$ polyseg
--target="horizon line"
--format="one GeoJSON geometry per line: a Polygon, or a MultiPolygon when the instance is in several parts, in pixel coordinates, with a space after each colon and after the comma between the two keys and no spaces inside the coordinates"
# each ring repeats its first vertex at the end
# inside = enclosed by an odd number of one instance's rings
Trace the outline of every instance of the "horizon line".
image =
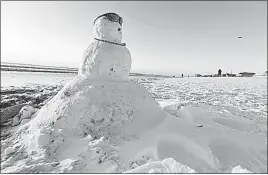
{"type": "MultiPolygon", "coordinates": [[[[38,67],[39,65],[39,67],[50,68],[71,69],[77,69],[77,72],[79,68],[77,67],[70,67],[56,66],[52,66],[36,64],[23,63],[7,62],[2,62],[1,60],[1,67],[3,63],[4,64],[8,64],[12,65],[12,64],[16,65],[17,63],[17,65],[30,66],[34,66],[38,67]]],[[[176,73],[177,75],[158,74],[150,73],[143,73],[143,71],[139,72],[129,72],[132,74],[141,74],[148,75],[165,76],[169,76],[167,77],[172,76],[170,77],[174,76],[177,77],[180,75],[178,74],[182,74],[184,73],[176,73]]],[[[189,75],[194,76],[198,74],[203,75],[213,75],[216,73],[212,73],[204,72],[202,73],[193,73],[183,74],[186,76],[189,75]]],[[[239,73],[231,73],[234,74],[241,74],[239,73]]],[[[228,72],[223,73],[226,74],[230,72],[228,72]]],[[[244,71],[240,73],[246,72],[247,71],[244,71]]],[[[266,71],[268,70],[264,71],[264,74],[266,71]]],[[[254,73],[256,72],[251,72],[254,73]]]]}

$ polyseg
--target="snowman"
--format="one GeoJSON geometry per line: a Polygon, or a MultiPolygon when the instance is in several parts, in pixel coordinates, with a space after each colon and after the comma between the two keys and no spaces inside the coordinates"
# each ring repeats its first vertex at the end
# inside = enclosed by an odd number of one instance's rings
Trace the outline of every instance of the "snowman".
{"type": "MultiPolygon", "coordinates": [[[[46,105],[41,108],[33,119],[19,128],[15,136],[20,138],[25,149],[28,155],[44,154],[43,159],[60,162],[65,160],[69,157],[78,157],[87,153],[92,141],[105,138],[108,143],[119,149],[121,144],[128,141],[138,139],[139,135],[154,127],[155,122],[160,124],[163,119],[161,116],[163,112],[150,93],[141,85],[129,80],[129,74],[131,67],[131,57],[125,43],[122,43],[122,25],[123,21],[121,17],[114,13],[108,13],[100,16],[95,19],[93,29],[93,34],[94,38],[90,45],[85,51],[78,75],[71,81],[66,84],[46,105]]],[[[121,172],[128,169],[129,160],[121,156],[119,151],[114,150],[116,153],[118,162],[123,162],[121,172]]],[[[102,168],[91,170],[93,172],[103,172],[102,168]]],[[[84,172],[91,172],[88,168],[84,172]]],[[[91,161],[92,156],[87,161],[91,161]]],[[[82,172],[78,170],[76,172],[82,172]]]]}
{"type": "Polygon", "coordinates": [[[122,39],[122,23],[123,21],[121,17],[114,13],[107,13],[96,18],[94,22],[93,32],[94,40],[86,50],[84,54],[83,60],[79,70],[79,75],[87,77],[99,79],[107,81],[124,81],[128,80],[128,78],[131,66],[131,58],[130,53],[126,47],[125,48],[126,43],[121,43],[122,39]]]}

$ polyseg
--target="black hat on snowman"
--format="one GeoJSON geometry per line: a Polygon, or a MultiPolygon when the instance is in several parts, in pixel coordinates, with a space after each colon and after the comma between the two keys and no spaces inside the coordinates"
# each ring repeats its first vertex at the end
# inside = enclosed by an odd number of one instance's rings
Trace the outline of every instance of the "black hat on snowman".
{"type": "Polygon", "coordinates": [[[103,14],[97,17],[94,21],[93,26],[95,24],[96,20],[100,18],[101,17],[106,17],[109,21],[114,22],[118,22],[122,27],[123,20],[124,19],[117,14],[115,13],[106,13],[104,14],[103,14]]]}

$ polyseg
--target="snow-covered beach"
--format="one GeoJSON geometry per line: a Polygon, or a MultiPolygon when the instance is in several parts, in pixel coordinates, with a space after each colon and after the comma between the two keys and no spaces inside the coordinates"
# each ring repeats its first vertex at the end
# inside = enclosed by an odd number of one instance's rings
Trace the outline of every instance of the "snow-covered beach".
{"type": "MultiPolygon", "coordinates": [[[[198,169],[188,162],[186,157],[190,154],[202,154],[195,151],[196,147],[189,150],[185,148],[192,144],[187,140],[180,146],[182,157],[181,162],[183,165],[179,166],[182,173],[184,167],[186,172],[192,172],[193,168],[197,172],[231,172],[232,168],[239,165],[244,168],[252,172],[258,172],[262,173],[267,172],[267,136],[267,77],[252,77],[248,78],[238,77],[234,78],[230,77],[198,78],[193,77],[187,78],[164,78],[154,77],[132,76],[131,81],[137,82],[145,87],[153,96],[164,110],[176,117],[200,127],[200,129],[210,127],[215,127],[226,132],[231,132],[245,136],[252,134],[259,140],[263,140],[263,144],[244,152],[237,153],[233,159],[237,159],[233,163],[230,161],[230,168],[214,170],[198,169]],[[247,163],[248,161],[255,162],[259,162],[259,169],[247,163]],[[252,160],[244,159],[249,150],[251,152],[252,160]],[[183,166],[189,166],[190,170],[183,166]]],[[[38,109],[45,105],[63,86],[67,82],[75,76],[73,75],[66,75],[61,78],[57,74],[43,75],[39,73],[39,81],[29,85],[26,78],[20,85],[12,84],[7,84],[1,88],[1,110],[8,107],[18,104],[26,103],[31,104],[38,109]],[[44,76],[49,78],[51,82],[41,81],[44,76]]],[[[11,127],[12,122],[12,118],[2,124],[1,143],[2,141],[1,155],[3,155],[6,148],[14,146],[15,142],[7,141],[15,127],[11,127]]],[[[230,135],[226,135],[223,140],[219,139],[214,143],[225,145],[226,151],[223,159],[229,160],[225,158],[244,148],[239,146],[229,139],[230,135]]],[[[157,169],[147,168],[153,165],[159,168],[159,172],[161,168],[165,167],[163,163],[153,163],[152,165],[146,160],[143,161],[139,160],[132,168],[143,165],[142,167],[129,171],[134,173],[151,172],[158,172],[157,169]]],[[[25,169],[17,166],[8,166],[1,164],[1,172],[30,172],[29,167],[25,169]]],[[[1,157],[3,163],[14,156],[2,156],[1,157]]],[[[22,80],[24,75],[16,76],[22,80]]],[[[171,162],[168,166],[172,165],[172,159],[165,162],[171,162]]],[[[52,171],[40,170],[40,172],[50,172],[52,171]]],[[[69,172],[68,170],[54,172],[69,172]]],[[[211,154],[222,154],[217,152],[211,154]]],[[[220,152],[225,153],[222,149],[220,152]]],[[[31,77],[28,73],[28,78],[31,77]]]]}

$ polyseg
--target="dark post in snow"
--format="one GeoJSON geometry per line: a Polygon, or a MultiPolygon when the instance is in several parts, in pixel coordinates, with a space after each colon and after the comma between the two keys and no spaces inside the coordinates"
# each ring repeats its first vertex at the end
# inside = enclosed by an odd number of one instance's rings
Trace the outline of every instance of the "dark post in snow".
{"type": "Polygon", "coordinates": [[[220,68],[218,71],[218,77],[221,77],[221,74],[222,72],[220,68]]]}

